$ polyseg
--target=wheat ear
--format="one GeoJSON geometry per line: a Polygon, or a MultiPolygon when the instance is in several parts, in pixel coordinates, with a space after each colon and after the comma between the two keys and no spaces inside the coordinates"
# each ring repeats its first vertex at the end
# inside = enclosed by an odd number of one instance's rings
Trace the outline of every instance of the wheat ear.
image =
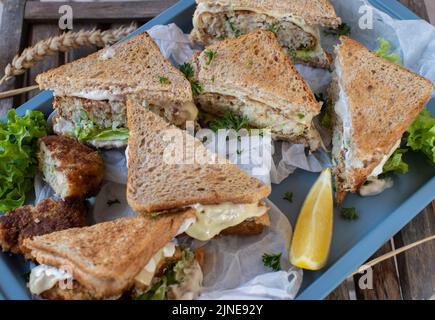
{"type": "Polygon", "coordinates": [[[13,58],[12,62],[7,65],[4,72],[4,76],[0,80],[0,85],[11,78],[22,74],[38,62],[42,60],[47,56],[53,55],[57,52],[65,52],[72,48],[87,47],[92,46],[103,47],[114,43],[125,37],[136,29],[135,23],[133,23],[129,26],[122,26],[116,29],[103,31],[95,29],[89,30],[81,30],[77,32],[69,32],[37,42],[34,46],[27,48],[19,55],[18,54],[13,58]]]}

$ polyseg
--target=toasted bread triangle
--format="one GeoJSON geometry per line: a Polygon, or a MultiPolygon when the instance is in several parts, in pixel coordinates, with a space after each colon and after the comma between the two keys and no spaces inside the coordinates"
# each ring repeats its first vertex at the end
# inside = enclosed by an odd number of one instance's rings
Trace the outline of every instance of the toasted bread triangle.
{"type": "Polygon", "coordinates": [[[227,7],[231,10],[245,10],[258,12],[274,16],[282,16],[284,13],[302,18],[308,25],[315,25],[330,26],[334,27],[338,26],[341,22],[340,18],[336,14],[335,10],[329,0],[294,0],[290,1],[276,0],[195,0],[198,4],[202,3],[211,6],[218,6],[227,7]]]}
{"type": "Polygon", "coordinates": [[[353,156],[361,166],[346,166],[341,160],[337,166],[343,175],[344,179],[337,179],[337,191],[342,194],[339,198],[343,198],[345,192],[356,192],[367,179],[373,170],[381,163],[384,156],[388,155],[418,115],[430,98],[433,90],[433,84],[428,80],[407,70],[402,67],[376,55],[358,42],[343,36],[341,40],[342,44],[336,47],[337,59],[338,81],[341,85],[347,98],[348,111],[352,125],[351,134],[351,141],[353,156]]]}
{"type": "Polygon", "coordinates": [[[38,75],[36,80],[41,89],[49,89],[54,91],[57,96],[78,96],[82,93],[96,91],[114,96],[122,96],[129,93],[141,93],[148,96],[153,100],[158,100],[163,95],[165,100],[184,101],[193,101],[190,84],[180,71],[173,66],[162,54],[148,33],[144,32],[114,46],[101,50],[83,58],[38,75]],[[161,81],[161,77],[166,78],[165,81],[161,81]]]}
{"type": "MultiPolygon", "coordinates": [[[[200,141],[188,133],[169,124],[161,118],[143,107],[133,100],[129,100],[127,104],[128,124],[130,131],[130,135],[128,143],[128,172],[127,201],[136,213],[145,213],[175,209],[199,203],[204,204],[218,204],[223,202],[246,203],[256,203],[270,194],[271,188],[265,185],[258,180],[249,176],[235,165],[221,159],[221,163],[216,163],[216,156],[206,149],[200,141]],[[165,159],[165,153],[172,150],[168,138],[174,136],[181,137],[181,143],[187,140],[186,145],[195,145],[195,157],[187,153],[184,161],[172,163],[165,159]],[[199,163],[198,155],[206,159],[206,163],[199,163]]],[[[176,147],[184,147],[177,144],[176,147]]]]}
{"type": "Polygon", "coordinates": [[[169,214],[156,217],[128,217],[109,222],[97,224],[90,227],[70,229],[24,240],[24,249],[39,263],[63,269],[72,273],[74,278],[82,286],[89,290],[97,299],[115,297],[122,294],[126,290],[130,288],[133,283],[134,278],[144,267],[155,253],[162,248],[175,237],[183,222],[190,217],[196,217],[193,208],[174,214],[169,214]]]}
{"type": "Polygon", "coordinates": [[[316,115],[320,112],[321,107],[308,85],[296,69],[288,55],[281,47],[273,32],[258,30],[234,39],[228,39],[210,46],[194,59],[195,77],[203,87],[203,92],[234,96],[241,99],[249,99],[261,102],[284,113],[310,113],[316,115]],[[214,57],[210,61],[209,52],[214,52],[214,57]]]}

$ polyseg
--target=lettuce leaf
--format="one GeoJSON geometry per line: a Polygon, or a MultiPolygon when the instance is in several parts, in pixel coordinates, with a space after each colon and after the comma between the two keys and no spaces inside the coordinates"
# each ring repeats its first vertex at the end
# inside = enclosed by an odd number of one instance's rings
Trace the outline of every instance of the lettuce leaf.
{"type": "Polygon", "coordinates": [[[435,116],[431,114],[431,112],[425,108],[422,111],[407,131],[408,132],[407,139],[407,146],[411,148],[414,151],[419,151],[423,153],[435,164],[435,116]]]}
{"type": "Polygon", "coordinates": [[[8,211],[16,209],[24,204],[26,193],[33,188],[33,181],[36,170],[37,158],[36,160],[37,144],[37,139],[47,135],[48,130],[47,123],[42,112],[36,111],[28,110],[24,117],[19,117],[16,113],[14,109],[8,112],[6,123],[0,123],[0,211],[8,211]]]}
{"type": "Polygon", "coordinates": [[[403,155],[409,150],[405,149],[397,149],[385,164],[383,168],[383,174],[391,172],[400,174],[404,174],[408,172],[409,170],[408,164],[404,162],[403,157],[403,155]]]}
{"type": "Polygon", "coordinates": [[[80,123],[74,128],[74,132],[69,133],[81,141],[88,141],[92,140],[101,141],[123,141],[128,139],[129,135],[129,130],[126,128],[106,129],[102,129],[91,120],[87,119],[82,119],[80,123]]]}
{"type": "Polygon", "coordinates": [[[390,42],[385,39],[381,37],[380,36],[377,40],[379,44],[379,48],[373,52],[375,53],[375,54],[392,62],[399,65],[402,65],[402,60],[399,54],[395,53],[390,53],[391,46],[390,42]]]}

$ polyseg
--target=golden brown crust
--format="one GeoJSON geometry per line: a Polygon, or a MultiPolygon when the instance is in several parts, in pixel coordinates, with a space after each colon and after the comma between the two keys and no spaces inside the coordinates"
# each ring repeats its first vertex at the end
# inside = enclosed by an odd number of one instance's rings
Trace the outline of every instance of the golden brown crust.
{"type": "MultiPolygon", "coordinates": [[[[84,199],[98,194],[104,174],[105,167],[103,159],[98,152],[72,138],[65,136],[51,135],[39,139],[40,152],[37,154],[41,171],[47,156],[50,157],[56,165],[56,174],[63,174],[66,178],[67,186],[62,186],[68,189],[63,200],[74,199],[84,199]]],[[[57,190],[54,191],[58,194],[62,194],[57,190]]],[[[48,181],[48,177],[44,178],[48,181]]]]}
{"type": "Polygon", "coordinates": [[[167,123],[163,119],[139,105],[130,99],[127,103],[128,124],[130,131],[129,142],[127,198],[129,204],[135,212],[142,213],[157,212],[179,208],[198,203],[205,204],[215,204],[224,202],[245,203],[256,203],[270,194],[271,188],[265,185],[255,178],[250,177],[235,165],[221,159],[219,164],[215,162],[217,156],[208,151],[199,140],[193,137],[185,131],[167,123]],[[195,146],[195,154],[185,154],[184,159],[174,159],[176,163],[171,163],[163,157],[169,141],[165,141],[165,133],[170,133],[187,140],[188,145],[195,146]],[[205,163],[197,161],[202,158],[206,159],[205,163]]]}
{"type": "Polygon", "coordinates": [[[84,203],[80,202],[76,203],[67,203],[63,201],[56,201],[52,199],[45,199],[39,203],[36,207],[29,205],[24,206],[0,216],[0,244],[4,252],[10,251],[15,254],[24,254],[22,244],[25,239],[30,239],[34,237],[76,227],[82,227],[86,225],[85,217],[87,209],[84,203]]]}
{"type": "Polygon", "coordinates": [[[75,280],[88,291],[92,293],[93,298],[102,299],[120,296],[133,285],[134,278],[144,267],[153,255],[175,237],[182,224],[186,219],[195,217],[194,209],[186,209],[183,213],[167,214],[156,217],[128,217],[84,228],[76,228],[58,232],[24,241],[24,246],[39,264],[46,264],[57,268],[70,270],[75,280]]]}
{"type": "Polygon", "coordinates": [[[337,16],[334,8],[329,0],[294,0],[290,1],[276,0],[195,0],[198,4],[202,3],[225,10],[233,11],[234,10],[247,10],[265,14],[276,17],[291,16],[296,16],[302,18],[308,25],[319,25],[331,27],[336,27],[341,23],[341,19],[337,16]]]}

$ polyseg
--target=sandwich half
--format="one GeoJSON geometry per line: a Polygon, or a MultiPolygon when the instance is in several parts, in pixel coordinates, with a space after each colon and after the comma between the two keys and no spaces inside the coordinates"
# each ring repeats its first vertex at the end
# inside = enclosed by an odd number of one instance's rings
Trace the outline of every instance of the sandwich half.
{"type": "Polygon", "coordinates": [[[280,46],[273,33],[262,30],[258,30],[237,38],[223,41],[208,47],[201,53],[195,56],[191,63],[194,71],[194,77],[202,89],[194,98],[196,103],[199,108],[209,113],[221,116],[230,111],[248,119],[251,127],[258,128],[266,128],[270,129],[274,138],[304,144],[314,150],[321,146],[321,139],[313,123],[313,118],[320,113],[321,107],[306,82],[295,68],[292,62],[280,46]]]}
{"type": "Polygon", "coordinates": [[[330,95],[334,105],[333,161],[336,184],[336,192],[337,202],[341,203],[348,192],[357,192],[368,180],[372,180],[382,173],[384,165],[400,144],[402,136],[418,115],[430,98],[433,90],[433,84],[428,80],[407,70],[402,67],[376,55],[359,43],[346,37],[341,37],[341,45],[336,47],[335,77],[330,89],[330,95]]]}
{"type": "Polygon", "coordinates": [[[128,137],[126,110],[126,97],[130,94],[135,94],[140,97],[141,103],[144,107],[160,114],[176,125],[184,125],[185,121],[196,119],[197,111],[193,101],[190,83],[162,54],[148,33],[144,32],[129,39],[115,46],[103,49],[86,57],[41,74],[37,76],[36,80],[40,88],[52,90],[54,94],[54,106],[57,111],[54,121],[54,131],[59,134],[71,135],[96,147],[107,148],[126,146],[128,137]]]}
{"type": "Polygon", "coordinates": [[[202,273],[200,265],[193,252],[186,248],[179,247],[173,239],[196,219],[192,208],[182,212],[156,217],[128,217],[83,228],[76,228],[23,240],[27,256],[35,260],[39,265],[31,270],[28,286],[32,293],[46,299],[65,300],[115,299],[125,298],[142,299],[192,299],[198,296],[202,281],[202,273]]]}
{"type": "Polygon", "coordinates": [[[224,159],[220,159],[205,148],[201,142],[186,131],[174,127],[158,116],[144,108],[130,99],[127,104],[130,134],[128,146],[128,168],[127,201],[136,213],[148,215],[162,215],[175,211],[191,208],[195,212],[197,220],[185,231],[190,237],[203,241],[209,240],[222,233],[253,234],[262,233],[264,226],[269,225],[268,209],[261,200],[270,195],[271,189],[258,180],[249,176],[236,166],[224,159]],[[182,158],[170,159],[173,152],[182,158]],[[178,138],[182,140],[171,142],[172,138],[178,138]],[[240,228],[228,229],[236,226],[240,228]]]}
{"type": "Polygon", "coordinates": [[[193,30],[191,34],[192,41],[205,45],[209,45],[230,38],[234,38],[258,29],[268,30],[274,32],[281,45],[296,62],[305,63],[316,67],[329,68],[332,61],[331,56],[321,48],[319,27],[337,28],[341,24],[341,20],[328,0],[294,0],[290,1],[276,0],[196,0],[197,6],[193,19],[193,30]]]}

